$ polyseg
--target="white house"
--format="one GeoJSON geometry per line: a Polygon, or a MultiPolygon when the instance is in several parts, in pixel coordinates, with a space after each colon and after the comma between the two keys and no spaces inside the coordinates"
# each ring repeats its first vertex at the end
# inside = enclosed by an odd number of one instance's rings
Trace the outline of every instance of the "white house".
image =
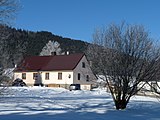
{"type": "Polygon", "coordinates": [[[67,88],[72,84],[79,84],[81,89],[91,90],[92,86],[96,80],[96,78],[92,71],[88,62],[85,55],[86,54],[78,54],[61,55],[47,56],[34,56],[28,57],[23,60],[21,64],[18,65],[14,72],[14,79],[20,78],[21,79],[29,86],[37,86],[42,85],[50,87],[62,87],[67,88]]]}

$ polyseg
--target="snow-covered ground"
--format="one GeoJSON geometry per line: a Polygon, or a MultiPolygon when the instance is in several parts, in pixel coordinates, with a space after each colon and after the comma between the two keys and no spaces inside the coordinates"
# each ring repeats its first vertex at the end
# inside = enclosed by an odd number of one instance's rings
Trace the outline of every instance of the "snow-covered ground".
{"type": "Polygon", "coordinates": [[[133,97],[129,104],[127,109],[119,111],[115,110],[110,94],[105,92],[105,90],[98,89],[93,91],[70,91],[60,88],[54,88],[32,87],[25,87],[19,88],[21,87],[15,88],[13,87],[8,89],[6,94],[3,95],[0,99],[0,120],[160,120],[160,102],[156,98],[144,97],[137,96],[133,97]]]}

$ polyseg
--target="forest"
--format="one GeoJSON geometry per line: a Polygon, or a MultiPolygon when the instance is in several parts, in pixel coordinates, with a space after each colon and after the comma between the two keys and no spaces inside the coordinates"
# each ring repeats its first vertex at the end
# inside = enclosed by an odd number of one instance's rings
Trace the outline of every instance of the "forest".
{"type": "Polygon", "coordinates": [[[55,35],[53,33],[46,31],[36,31],[36,32],[19,29],[13,28],[6,25],[0,25],[0,42],[1,46],[0,47],[0,62],[2,67],[5,68],[13,67],[14,65],[19,63],[24,57],[29,56],[39,55],[45,45],[50,41],[58,42],[63,53],[64,52],[68,51],[71,53],[80,53],[85,52],[89,44],[89,43],[80,40],[76,40],[69,38],[65,38],[61,36],[55,35]]]}

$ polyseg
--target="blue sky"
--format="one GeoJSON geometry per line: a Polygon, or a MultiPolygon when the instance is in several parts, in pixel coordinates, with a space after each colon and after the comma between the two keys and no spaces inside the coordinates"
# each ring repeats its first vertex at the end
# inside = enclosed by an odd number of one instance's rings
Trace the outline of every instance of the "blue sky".
{"type": "Polygon", "coordinates": [[[74,39],[82,40],[90,42],[92,39],[92,35],[95,29],[100,27],[110,25],[108,24],[114,23],[118,24],[124,21],[129,24],[137,24],[144,25],[149,32],[152,38],[156,39],[160,39],[160,0],[20,0],[22,7],[17,16],[17,19],[15,23],[14,27],[23,29],[27,30],[38,31],[48,31],[54,34],[74,39]]]}

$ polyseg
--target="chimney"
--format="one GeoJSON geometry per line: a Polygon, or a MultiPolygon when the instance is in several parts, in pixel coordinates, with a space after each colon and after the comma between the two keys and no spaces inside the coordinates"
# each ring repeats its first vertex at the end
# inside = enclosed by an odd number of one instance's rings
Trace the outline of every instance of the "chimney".
{"type": "Polygon", "coordinates": [[[66,54],[69,55],[69,51],[67,51],[66,54]]]}
{"type": "Polygon", "coordinates": [[[90,68],[91,66],[92,68],[92,63],[93,65],[92,61],[89,61],[90,68]]]}
{"type": "Polygon", "coordinates": [[[17,64],[16,63],[14,67],[17,68],[17,64]]]}
{"type": "Polygon", "coordinates": [[[53,56],[57,55],[57,53],[55,52],[51,52],[52,57],[53,56]]]}

